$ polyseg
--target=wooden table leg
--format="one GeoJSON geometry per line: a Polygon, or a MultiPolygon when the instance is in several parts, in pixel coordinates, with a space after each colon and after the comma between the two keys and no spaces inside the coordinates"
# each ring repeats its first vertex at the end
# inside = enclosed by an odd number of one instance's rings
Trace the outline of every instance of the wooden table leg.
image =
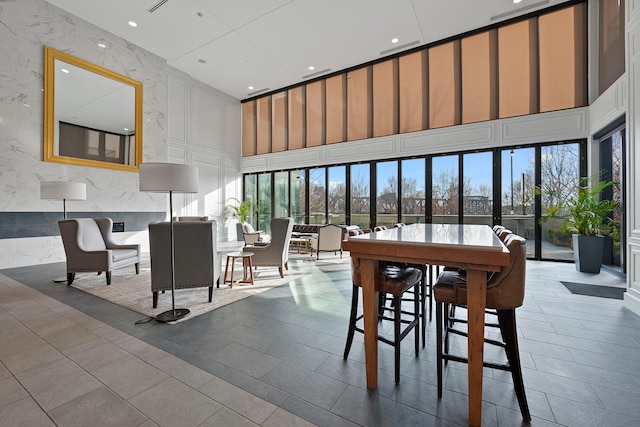
{"type": "Polygon", "coordinates": [[[235,265],[236,257],[232,257],[231,266],[231,273],[230,284],[230,288],[233,288],[234,282],[234,269],[235,265]]]}
{"type": "Polygon", "coordinates": [[[483,355],[484,343],[484,336],[486,297],[486,272],[474,270],[467,270],[468,334],[468,378],[469,408],[469,426],[481,426],[482,404],[483,355]]]}
{"type": "MultiPolygon", "coordinates": [[[[226,258],[226,263],[224,277],[223,284],[227,283],[228,282],[227,277],[228,272],[229,264],[231,258],[232,257],[228,256],[226,258]]],[[[231,277],[231,281],[233,278],[234,277],[231,277]]]]}
{"type": "Polygon", "coordinates": [[[248,268],[249,272],[249,283],[252,285],[254,285],[254,277],[253,272],[252,259],[251,257],[247,257],[248,268]]]}
{"type": "Polygon", "coordinates": [[[378,265],[377,261],[368,259],[360,259],[361,263],[363,304],[364,324],[365,357],[366,363],[366,379],[368,389],[374,389],[377,387],[378,365],[378,293],[375,288],[375,279],[377,275],[378,265]]]}

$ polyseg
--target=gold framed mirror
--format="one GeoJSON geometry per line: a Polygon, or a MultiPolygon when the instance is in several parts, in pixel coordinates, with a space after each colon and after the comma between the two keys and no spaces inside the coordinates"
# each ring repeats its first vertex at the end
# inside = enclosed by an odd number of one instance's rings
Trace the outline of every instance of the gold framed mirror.
{"type": "Polygon", "coordinates": [[[50,47],[45,46],[44,91],[44,161],[91,167],[96,167],[137,172],[142,161],[142,83],[50,47]]]}

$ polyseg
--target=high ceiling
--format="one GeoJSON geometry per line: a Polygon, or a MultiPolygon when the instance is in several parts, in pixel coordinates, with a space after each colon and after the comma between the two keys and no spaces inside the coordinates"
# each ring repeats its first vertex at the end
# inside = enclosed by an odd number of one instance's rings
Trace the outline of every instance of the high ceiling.
{"type": "Polygon", "coordinates": [[[166,59],[169,65],[237,99],[245,99],[255,94],[277,89],[445,38],[567,1],[563,0],[521,0],[517,5],[510,0],[110,0],[46,0],[71,13],[166,59]],[[137,27],[130,27],[129,21],[137,22],[137,27]],[[399,39],[396,44],[391,43],[393,38],[399,39]]]}

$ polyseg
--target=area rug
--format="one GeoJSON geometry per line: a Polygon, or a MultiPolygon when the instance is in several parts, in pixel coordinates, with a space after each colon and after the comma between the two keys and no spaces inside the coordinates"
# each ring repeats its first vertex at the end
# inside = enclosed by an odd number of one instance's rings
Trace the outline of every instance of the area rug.
{"type": "MultiPolygon", "coordinates": [[[[107,286],[104,274],[100,275],[93,273],[79,273],[71,286],[113,303],[135,311],[149,317],[154,317],[163,312],[172,309],[171,292],[159,293],[158,308],[152,308],[152,300],[150,266],[140,265],[140,274],[136,275],[132,267],[113,271],[111,285],[107,286]]],[[[241,283],[235,284],[233,288],[221,283],[219,288],[214,286],[212,302],[208,303],[208,288],[178,289],[175,293],[175,308],[187,308],[191,311],[188,316],[176,322],[185,321],[223,306],[260,293],[303,277],[308,273],[285,271],[285,278],[280,278],[277,268],[260,268],[254,272],[254,285],[241,283]]]]}
{"type": "Polygon", "coordinates": [[[590,296],[622,300],[626,289],[621,287],[616,287],[569,282],[561,281],[561,282],[572,294],[576,294],[590,296]]]}

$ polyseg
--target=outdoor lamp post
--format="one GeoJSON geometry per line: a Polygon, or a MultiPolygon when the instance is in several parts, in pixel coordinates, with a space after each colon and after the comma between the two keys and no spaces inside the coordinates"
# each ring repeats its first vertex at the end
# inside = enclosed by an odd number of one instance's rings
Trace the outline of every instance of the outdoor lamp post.
{"type": "Polygon", "coordinates": [[[510,214],[514,215],[514,202],[513,181],[513,165],[514,151],[515,150],[511,149],[510,157],[511,179],[511,186],[510,184],[511,190],[511,209],[510,214]]]}

